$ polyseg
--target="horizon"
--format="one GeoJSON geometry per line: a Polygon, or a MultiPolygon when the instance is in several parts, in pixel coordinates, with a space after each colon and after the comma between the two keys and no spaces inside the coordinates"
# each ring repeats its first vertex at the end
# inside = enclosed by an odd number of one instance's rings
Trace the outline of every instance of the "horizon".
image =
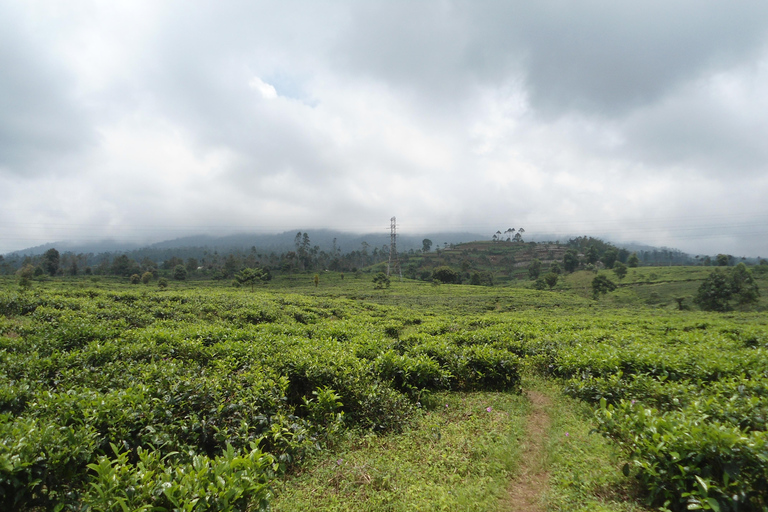
{"type": "MultiPolygon", "coordinates": [[[[227,239],[242,237],[288,237],[292,239],[296,233],[306,233],[311,238],[319,233],[344,236],[353,238],[379,237],[389,239],[390,232],[372,232],[360,233],[346,232],[325,228],[312,230],[301,229],[285,230],[275,233],[257,233],[241,232],[222,235],[199,234],[189,235],[143,243],[122,241],[113,239],[103,239],[87,241],[53,241],[0,254],[6,257],[11,256],[41,254],[49,248],[54,248],[63,253],[95,252],[94,248],[99,248],[98,252],[118,254],[149,249],[187,249],[219,246],[230,249],[243,248],[247,245],[233,240],[231,246],[225,245],[227,239]],[[200,238],[208,239],[209,243],[182,245],[165,245],[200,238]],[[102,252],[99,246],[105,247],[102,252]]],[[[709,254],[705,253],[691,253],[674,246],[657,246],[638,241],[617,242],[607,237],[587,234],[556,234],[552,233],[534,234],[526,231],[523,242],[567,244],[570,240],[581,237],[587,237],[597,239],[619,248],[628,248],[632,251],[666,250],[681,253],[689,257],[715,256],[719,254],[726,254],[735,258],[762,259],[762,255],[736,254],[720,251],[709,254]]],[[[398,232],[398,238],[404,236],[410,239],[411,245],[423,237],[430,238],[434,247],[439,247],[443,244],[457,245],[480,242],[494,242],[490,237],[485,237],[481,234],[469,232],[402,233],[398,232]],[[437,235],[447,239],[452,235],[464,235],[458,239],[438,241],[437,235]],[[468,236],[478,236],[469,240],[468,236]]],[[[311,244],[319,246],[323,249],[332,242],[325,240],[318,242],[316,237],[311,244]]],[[[357,249],[345,249],[342,244],[349,241],[341,239],[338,244],[344,254],[357,249]]],[[[289,246],[294,242],[271,240],[270,244],[284,245],[289,246]]],[[[258,246],[265,241],[255,241],[257,249],[268,249],[270,245],[258,246]]]]}

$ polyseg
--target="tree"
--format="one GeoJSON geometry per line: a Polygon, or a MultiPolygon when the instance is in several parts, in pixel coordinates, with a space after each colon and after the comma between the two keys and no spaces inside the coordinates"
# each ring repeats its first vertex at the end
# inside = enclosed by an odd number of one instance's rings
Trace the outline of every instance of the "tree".
{"type": "Polygon", "coordinates": [[[51,248],[44,253],[42,259],[42,266],[45,272],[51,276],[55,276],[59,269],[60,261],[60,254],[55,248],[51,248]]]}
{"type": "Polygon", "coordinates": [[[614,263],[613,270],[619,280],[621,280],[626,276],[628,271],[626,265],[619,261],[618,261],[614,263]]]}
{"type": "Polygon", "coordinates": [[[17,272],[19,276],[19,281],[18,283],[21,289],[24,290],[31,288],[32,284],[32,279],[35,273],[35,267],[30,264],[26,264],[17,272]]]}
{"type": "Polygon", "coordinates": [[[157,283],[159,288],[163,289],[167,288],[169,283],[168,283],[167,279],[163,278],[160,278],[157,283]]]}
{"type": "Polygon", "coordinates": [[[729,262],[729,256],[725,254],[719,254],[716,256],[716,260],[717,266],[728,266],[729,262]]]}
{"type": "Polygon", "coordinates": [[[632,268],[635,268],[639,266],[639,260],[638,256],[636,252],[634,252],[628,257],[627,261],[627,265],[632,268]]]}
{"type": "Polygon", "coordinates": [[[702,282],[693,301],[703,310],[708,311],[717,311],[722,312],[731,310],[729,302],[731,298],[732,294],[731,284],[726,274],[718,269],[716,269],[702,282]]]}
{"type": "Polygon", "coordinates": [[[136,285],[134,284],[138,284],[141,282],[141,278],[138,274],[134,274],[130,276],[130,283],[136,285]]]}
{"type": "Polygon", "coordinates": [[[557,262],[553,262],[550,267],[550,272],[560,275],[562,274],[563,270],[559,263],[557,262]]]}
{"type": "Polygon", "coordinates": [[[609,248],[603,253],[602,260],[606,267],[607,268],[612,269],[614,265],[618,258],[618,252],[613,248],[609,248]]]}
{"type": "Polygon", "coordinates": [[[751,273],[743,262],[741,262],[734,267],[731,273],[731,288],[732,294],[737,298],[739,306],[758,302],[760,295],[758,287],[751,273]]]}
{"type": "Polygon", "coordinates": [[[566,272],[573,272],[577,269],[579,265],[579,261],[578,254],[575,249],[567,249],[564,255],[563,262],[564,268],[566,272]]]}
{"type": "Polygon", "coordinates": [[[302,232],[298,231],[294,239],[294,243],[295,247],[297,253],[300,252],[302,237],[302,232]]]}
{"type": "Polygon", "coordinates": [[[430,239],[423,239],[422,242],[422,252],[425,253],[429,252],[433,243],[430,239]]]}
{"type": "Polygon", "coordinates": [[[257,282],[264,282],[267,280],[266,273],[262,269],[258,268],[245,268],[235,275],[235,279],[239,284],[244,285],[250,285],[253,292],[254,287],[257,282]]]}
{"type": "Polygon", "coordinates": [[[629,251],[625,248],[623,248],[618,251],[618,261],[622,262],[622,263],[626,264],[630,255],[629,251]]]}
{"type": "Polygon", "coordinates": [[[186,268],[189,273],[192,273],[196,271],[199,265],[198,260],[195,258],[191,257],[187,259],[186,264],[186,268]]]}
{"type": "Polygon", "coordinates": [[[144,284],[148,284],[151,280],[153,278],[153,274],[151,272],[147,271],[142,274],[141,278],[141,282],[144,284]]]}
{"type": "Polygon", "coordinates": [[[599,252],[596,246],[592,244],[587,249],[585,253],[585,258],[586,262],[593,265],[596,264],[599,259],[599,252]]]}
{"type": "Polygon", "coordinates": [[[319,275],[317,274],[315,274],[313,278],[313,282],[316,289],[317,288],[319,284],[319,275]]]}
{"type": "Polygon", "coordinates": [[[493,286],[493,277],[492,273],[485,271],[481,271],[479,272],[473,272],[470,278],[470,284],[478,286],[493,286]]]}
{"type": "Polygon", "coordinates": [[[447,266],[441,266],[435,268],[432,273],[432,277],[440,282],[445,284],[458,283],[460,278],[459,273],[447,266]]]}
{"type": "Polygon", "coordinates": [[[115,275],[122,276],[129,276],[133,274],[134,270],[138,270],[138,265],[126,255],[123,254],[116,257],[113,262],[111,266],[111,273],[115,275]]]}
{"type": "Polygon", "coordinates": [[[383,272],[379,272],[373,277],[374,289],[380,289],[389,288],[390,284],[390,280],[388,276],[383,272]]]}
{"type": "Polygon", "coordinates": [[[186,280],[187,276],[187,272],[186,268],[182,265],[180,264],[175,267],[173,273],[173,278],[180,281],[182,280],[186,280]]]}
{"type": "Polygon", "coordinates": [[[617,287],[617,285],[604,275],[599,275],[594,278],[592,282],[593,297],[596,301],[598,299],[600,294],[605,294],[614,291],[617,287]]]}
{"type": "Polygon", "coordinates": [[[529,279],[534,280],[539,277],[541,271],[542,265],[541,261],[537,258],[534,258],[531,262],[528,269],[529,279]]]}
{"type": "Polygon", "coordinates": [[[550,272],[543,276],[543,279],[547,286],[551,289],[557,284],[559,276],[556,273],[550,272]]]}
{"type": "Polygon", "coordinates": [[[234,254],[229,254],[226,259],[224,265],[223,272],[226,277],[230,277],[234,275],[240,267],[240,263],[239,258],[236,258],[234,254]]]}

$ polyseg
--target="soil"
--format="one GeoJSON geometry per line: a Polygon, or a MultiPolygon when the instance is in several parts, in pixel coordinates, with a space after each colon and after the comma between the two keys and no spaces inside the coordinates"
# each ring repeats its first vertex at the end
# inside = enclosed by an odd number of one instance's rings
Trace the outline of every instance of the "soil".
{"type": "Polygon", "coordinates": [[[532,410],[526,421],[526,432],[523,442],[525,443],[519,464],[519,472],[510,485],[504,509],[513,512],[545,512],[542,502],[542,496],[547,487],[548,474],[544,465],[546,434],[550,421],[547,410],[552,403],[546,395],[536,391],[527,391],[527,395],[532,404],[532,410]]]}

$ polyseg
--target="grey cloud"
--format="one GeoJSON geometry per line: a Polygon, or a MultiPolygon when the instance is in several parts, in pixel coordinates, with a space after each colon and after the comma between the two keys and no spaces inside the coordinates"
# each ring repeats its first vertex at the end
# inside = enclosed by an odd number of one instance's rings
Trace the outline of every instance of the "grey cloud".
{"type": "Polygon", "coordinates": [[[756,2],[738,5],[718,2],[689,0],[674,2],[645,2],[635,3],[601,2],[562,3],[549,2],[530,4],[544,7],[510,14],[511,31],[524,34],[520,42],[526,55],[526,70],[532,101],[540,109],[551,115],[572,109],[612,116],[624,114],[636,107],[656,101],[684,82],[697,79],[704,73],[731,67],[755,56],[765,42],[768,5],[756,2]]]}
{"type": "Polygon", "coordinates": [[[95,139],[88,123],[88,112],[77,100],[74,90],[74,80],[64,67],[57,64],[53,56],[41,41],[18,27],[21,22],[10,9],[0,8],[0,100],[0,170],[22,175],[30,175],[61,170],[60,159],[69,157],[87,147],[95,139]]]}
{"type": "MultiPolygon", "coordinates": [[[[657,219],[675,218],[688,211],[719,213],[744,207],[759,209],[767,182],[753,182],[752,195],[719,195],[734,168],[753,178],[768,168],[765,140],[768,78],[763,70],[750,79],[748,70],[765,57],[768,4],[682,0],[672,2],[446,1],[424,2],[136,2],[132,15],[142,26],[111,30],[123,21],[113,8],[102,7],[62,29],[70,21],[46,19],[52,34],[43,38],[13,16],[0,15],[0,166],[6,169],[3,196],[17,204],[60,208],[38,222],[77,217],[69,211],[81,206],[80,219],[104,219],[104,232],[163,219],[170,233],[175,225],[278,226],[282,229],[322,226],[348,228],[386,222],[395,213],[400,222],[460,229],[502,221],[543,226],[565,219],[586,230],[595,219],[616,217],[615,226],[655,213],[657,219]],[[56,44],[76,49],[81,28],[94,32],[108,44],[94,56],[115,66],[89,73],[87,60],[56,62],[56,44]],[[49,164],[53,172],[80,165],[67,190],[81,190],[83,200],[71,201],[56,195],[67,180],[39,175],[25,181],[17,179],[49,164]],[[715,75],[729,76],[737,86],[730,99],[705,84],[715,75]],[[256,77],[277,90],[264,96],[248,84],[256,77]]],[[[0,212],[11,224],[15,214],[0,212]]]]}
{"type": "Polygon", "coordinates": [[[768,125],[760,105],[755,105],[753,110],[745,112],[736,112],[717,102],[717,98],[694,96],[694,98],[676,98],[676,101],[638,112],[629,118],[622,128],[628,144],[620,150],[624,157],[643,163],[651,168],[680,167],[715,177],[747,177],[768,171],[768,148],[765,142],[768,125]]]}
{"type": "Polygon", "coordinates": [[[634,108],[662,98],[670,89],[714,69],[725,68],[752,58],[765,42],[768,4],[755,1],[737,4],[710,1],[644,2],[563,2],[548,0],[537,2],[364,2],[354,6],[354,20],[336,44],[339,60],[357,72],[365,71],[398,87],[415,88],[429,98],[437,91],[460,96],[473,84],[494,86],[517,75],[525,77],[533,106],[549,119],[571,111],[593,112],[608,116],[623,115],[634,108]]]}

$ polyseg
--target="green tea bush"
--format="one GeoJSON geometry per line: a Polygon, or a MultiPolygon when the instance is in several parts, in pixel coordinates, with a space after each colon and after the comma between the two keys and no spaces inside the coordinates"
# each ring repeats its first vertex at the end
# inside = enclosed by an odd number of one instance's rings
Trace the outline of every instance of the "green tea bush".
{"type": "Polygon", "coordinates": [[[175,454],[162,457],[157,452],[139,448],[136,453],[138,461],[131,464],[128,452],[120,452],[117,446],[112,446],[115,457],[100,456],[95,463],[87,465],[94,473],[82,498],[81,506],[83,511],[166,510],[191,511],[221,511],[268,510],[269,485],[274,473],[274,459],[260,450],[254,442],[248,451],[237,453],[231,445],[227,445],[222,454],[213,458],[202,455],[193,455],[189,461],[175,454]]]}

